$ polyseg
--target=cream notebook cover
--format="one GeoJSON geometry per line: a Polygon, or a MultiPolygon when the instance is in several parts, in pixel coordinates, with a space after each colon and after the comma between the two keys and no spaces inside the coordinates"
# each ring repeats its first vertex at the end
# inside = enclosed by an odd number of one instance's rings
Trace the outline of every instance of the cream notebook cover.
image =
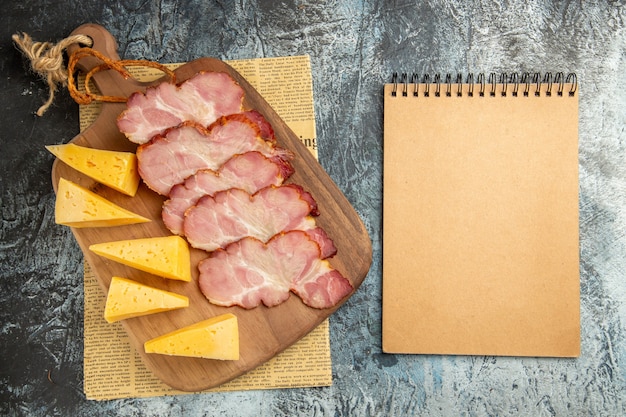
{"type": "Polygon", "coordinates": [[[574,74],[495,75],[450,79],[436,76],[424,82],[402,75],[384,87],[383,289],[383,352],[395,353],[574,357],[580,354],[578,185],[578,85],[574,74]]]}

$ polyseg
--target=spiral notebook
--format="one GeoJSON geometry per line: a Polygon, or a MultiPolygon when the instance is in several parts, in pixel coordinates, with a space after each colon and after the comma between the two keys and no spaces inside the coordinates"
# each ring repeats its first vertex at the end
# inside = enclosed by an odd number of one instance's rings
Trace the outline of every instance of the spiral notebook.
{"type": "Polygon", "coordinates": [[[390,353],[565,357],[577,357],[580,353],[578,170],[578,85],[575,74],[505,74],[442,76],[396,75],[384,88],[383,286],[383,352],[390,353]]]}

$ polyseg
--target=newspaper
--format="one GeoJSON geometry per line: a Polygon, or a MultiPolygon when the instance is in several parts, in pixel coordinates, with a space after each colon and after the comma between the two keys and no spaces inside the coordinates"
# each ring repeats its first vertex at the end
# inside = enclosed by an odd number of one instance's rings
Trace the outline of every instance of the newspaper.
{"type": "MultiPolygon", "coordinates": [[[[85,303],[84,310],[84,392],[88,400],[103,400],[185,394],[189,393],[172,389],[157,378],[143,363],[140,356],[131,346],[128,336],[120,323],[106,323],[103,314],[106,297],[89,265],[85,262],[84,285],[85,303]]],[[[235,69],[262,95],[301,140],[317,159],[316,136],[310,61],[308,56],[287,57],[226,61],[235,69]]],[[[328,319],[301,340],[266,363],[234,380],[205,392],[323,386],[331,386],[332,380],[328,319]]],[[[80,127],[83,131],[95,120],[100,110],[100,103],[80,106],[80,127]]],[[[133,75],[144,81],[159,78],[162,74],[152,69],[132,68],[133,75]]],[[[182,64],[171,64],[171,69],[182,64]]]]}

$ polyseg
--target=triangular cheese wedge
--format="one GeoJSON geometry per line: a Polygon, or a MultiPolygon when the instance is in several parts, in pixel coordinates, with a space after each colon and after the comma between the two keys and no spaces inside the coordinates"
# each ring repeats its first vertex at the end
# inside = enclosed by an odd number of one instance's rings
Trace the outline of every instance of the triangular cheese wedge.
{"type": "Polygon", "coordinates": [[[135,317],[167,311],[182,308],[189,306],[189,299],[185,296],[151,287],[129,279],[118,277],[113,277],[108,291],[104,314],[106,321],[110,323],[135,317]]]}
{"type": "Polygon", "coordinates": [[[68,180],[61,178],[58,184],[55,207],[55,223],[78,228],[91,227],[107,227],[149,222],[150,220],[120,207],[108,200],[68,180]]]}
{"type": "Polygon", "coordinates": [[[106,258],[143,271],[166,278],[190,282],[191,276],[190,255],[189,246],[185,239],[179,236],[172,235],[166,237],[144,238],[109,242],[90,245],[89,249],[95,253],[106,258]]]}
{"type": "Polygon", "coordinates": [[[228,313],[180,329],[145,342],[144,347],[145,352],[177,356],[197,357],[224,360],[239,360],[239,337],[237,317],[232,314],[228,313]]]}
{"type": "Polygon", "coordinates": [[[56,156],[60,160],[74,169],[105,185],[129,196],[135,196],[140,180],[137,167],[137,158],[134,153],[96,149],[79,146],[71,143],[62,145],[52,145],[46,146],[46,149],[56,156]]]}

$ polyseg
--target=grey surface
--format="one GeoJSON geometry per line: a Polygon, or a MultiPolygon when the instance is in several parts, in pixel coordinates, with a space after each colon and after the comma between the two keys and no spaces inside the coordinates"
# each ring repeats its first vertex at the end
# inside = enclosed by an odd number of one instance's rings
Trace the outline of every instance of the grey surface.
{"type": "Polygon", "coordinates": [[[0,415],[49,416],[99,415],[144,416],[162,415],[283,416],[621,416],[626,415],[626,208],[626,60],[626,12],[623,1],[566,2],[442,1],[399,2],[371,1],[154,1],[28,1],[4,1],[0,7],[1,164],[0,301],[0,415]],[[330,319],[334,386],[326,388],[277,390],[179,396],[99,402],[86,401],[82,392],[82,305],[82,255],[68,230],[53,223],[53,195],[50,177],[52,158],[42,146],[70,140],[78,131],[77,108],[64,91],[47,114],[40,118],[33,115],[48,93],[43,83],[28,72],[27,64],[11,43],[12,33],[26,31],[38,40],[58,41],[87,21],[103,24],[118,40],[121,57],[176,62],[207,56],[229,59],[309,54],[312,62],[320,160],[365,221],[373,242],[374,262],[363,287],[330,319]],[[386,355],[381,352],[382,85],[394,71],[441,72],[575,71],[580,83],[580,222],[582,353],[579,359],[555,359],[386,355]]]}

